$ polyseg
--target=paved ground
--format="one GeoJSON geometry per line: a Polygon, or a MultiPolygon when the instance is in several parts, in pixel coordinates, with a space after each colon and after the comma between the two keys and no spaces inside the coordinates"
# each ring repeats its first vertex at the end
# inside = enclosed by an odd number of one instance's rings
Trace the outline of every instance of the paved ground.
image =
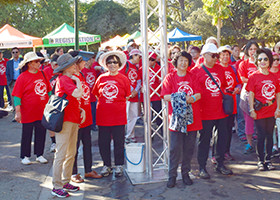
{"type": "MultiPolygon", "coordinates": [[[[108,177],[98,180],[87,180],[81,185],[81,190],[67,199],[96,199],[100,200],[125,199],[151,199],[155,200],[190,199],[196,200],[203,199],[229,199],[280,200],[280,159],[274,159],[277,170],[273,171],[259,172],[256,169],[256,154],[244,155],[243,152],[244,145],[239,142],[234,134],[232,146],[232,153],[236,160],[226,164],[233,170],[234,175],[230,176],[223,176],[214,172],[209,161],[208,166],[208,170],[211,176],[211,180],[202,180],[197,178],[198,170],[197,163],[195,157],[193,160],[193,174],[195,175],[194,184],[191,186],[185,186],[179,179],[175,188],[170,189],[166,188],[166,182],[133,186],[127,177],[116,178],[112,175],[108,177]]],[[[12,114],[7,117],[0,119],[0,183],[1,187],[0,192],[0,199],[3,200],[29,200],[38,199],[42,200],[49,199],[58,199],[51,196],[50,191],[53,154],[48,152],[50,143],[49,136],[46,140],[46,144],[45,157],[49,160],[49,164],[41,164],[34,162],[34,164],[27,166],[21,165],[19,157],[21,133],[21,125],[16,123],[12,123],[12,114]]],[[[101,169],[102,165],[97,146],[97,132],[92,132],[94,159],[93,167],[98,173],[101,169]]],[[[143,127],[137,127],[137,134],[140,139],[143,134],[143,127]]],[[[79,163],[79,172],[83,175],[82,161],[80,158],[79,163]]],[[[31,160],[36,160],[33,155],[31,160]]]]}

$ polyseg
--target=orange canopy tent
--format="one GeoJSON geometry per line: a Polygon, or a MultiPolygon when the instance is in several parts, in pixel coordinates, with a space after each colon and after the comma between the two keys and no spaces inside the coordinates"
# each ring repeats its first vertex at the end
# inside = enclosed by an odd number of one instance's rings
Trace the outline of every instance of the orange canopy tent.
{"type": "Polygon", "coordinates": [[[21,48],[31,48],[35,46],[41,45],[43,44],[42,39],[42,38],[30,36],[30,35],[25,34],[14,28],[8,24],[5,24],[0,30],[0,49],[4,49],[16,47],[21,48]]]}

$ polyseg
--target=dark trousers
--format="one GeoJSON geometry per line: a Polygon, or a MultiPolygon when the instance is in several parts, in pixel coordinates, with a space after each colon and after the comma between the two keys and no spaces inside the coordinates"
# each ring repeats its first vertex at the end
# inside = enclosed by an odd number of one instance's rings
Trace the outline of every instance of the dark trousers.
{"type": "MultiPolygon", "coordinates": [[[[158,113],[161,111],[162,107],[161,100],[157,100],[159,101],[151,101],[152,108],[158,113]]],[[[162,122],[162,119],[159,117],[157,117],[155,121],[158,126],[160,126],[162,122]]],[[[156,116],[155,112],[153,115],[154,116],[156,116]]]]}
{"type": "Polygon", "coordinates": [[[0,85],[0,108],[4,108],[4,88],[5,86],[4,85],[0,85]]]}
{"type": "Polygon", "coordinates": [[[31,156],[31,143],[33,131],[33,128],[35,133],[34,144],[34,154],[38,157],[42,155],[43,155],[44,151],[46,134],[46,129],[41,125],[41,121],[34,121],[36,122],[28,123],[23,123],[22,125],[22,129],[21,148],[21,153],[20,157],[22,158],[31,156]]]}
{"type": "Polygon", "coordinates": [[[85,173],[91,172],[92,162],[92,153],[91,146],[92,148],[91,141],[91,126],[86,126],[88,127],[80,128],[78,132],[77,147],[77,152],[75,158],[72,175],[73,174],[77,174],[78,173],[77,164],[78,148],[79,150],[80,141],[82,141],[83,147],[83,156],[85,173]]]}
{"type": "Polygon", "coordinates": [[[229,115],[226,119],[227,119],[227,128],[226,126],[227,130],[226,132],[227,134],[226,147],[225,151],[226,153],[230,153],[230,149],[232,137],[232,129],[234,125],[234,120],[236,115],[235,114],[231,114],[233,115],[229,115]]]}
{"type": "Polygon", "coordinates": [[[124,163],[124,143],[125,129],[125,125],[120,125],[118,126],[99,126],[98,129],[99,138],[98,139],[99,149],[104,165],[110,167],[111,165],[111,151],[110,147],[111,139],[112,137],[114,144],[114,157],[115,165],[123,165],[124,163]]]}
{"type": "Polygon", "coordinates": [[[200,136],[198,146],[198,153],[197,157],[199,165],[200,165],[200,169],[205,169],[208,157],[210,145],[210,141],[212,137],[212,133],[214,126],[217,131],[217,135],[214,142],[216,143],[214,152],[215,152],[215,157],[217,161],[219,166],[223,165],[226,143],[227,133],[226,135],[227,127],[227,121],[226,117],[221,119],[213,120],[202,120],[203,128],[200,132],[200,136]]]}
{"type": "Polygon", "coordinates": [[[197,131],[188,132],[188,134],[179,132],[171,132],[170,130],[170,145],[169,166],[169,178],[173,177],[177,177],[177,171],[178,165],[182,154],[182,158],[181,171],[182,175],[187,174],[191,169],[191,161],[195,146],[196,140],[197,131]]]}
{"type": "Polygon", "coordinates": [[[271,118],[266,118],[255,120],[255,124],[256,124],[258,140],[257,143],[257,153],[259,161],[263,162],[266,161],[270,161],[272,152],[273,142],[273,131],[275,123],[275,118],[273,117],[269,117],[271,118]],[[264,154],[264,145],[266,149],[264,154]]]}
{"type": "Polygon", "coordinates": [[[238,94],[236,95],[237,107],[237,113],[236,117],[237,125],[237,134],[239,138],[246,137],[245,132],[245,120],[244,118],[242,109],[239,107],[240,99],[240,94],[238,94]]]}
{"type": "Polygon", "coordinates": [[[96,125],[96,106],[97,102],[91,102],[91,110],[93,122],[92,127],[95,127],[96,125]]]}

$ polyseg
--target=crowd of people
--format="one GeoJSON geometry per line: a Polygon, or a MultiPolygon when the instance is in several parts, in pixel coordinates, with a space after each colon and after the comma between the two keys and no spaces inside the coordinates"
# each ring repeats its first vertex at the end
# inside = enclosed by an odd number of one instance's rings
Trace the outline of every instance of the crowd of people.
{"type": "MultiPolygon", "coordinates": [[[[44,163],[49,162],[44,156],[45,142],[47,130],[41,123],[45,106],[50,96],[55,95],[67,99],[68,103],[64,111],[63,127],[59,133],[48,130],[51,141],[50,152],[55,152],[53,164],[53,188],[51,192],[54,196],[65,198],[69,196],[69,192],[76,192],[80,188],[69,182],[80,183],[86,178],[98,179],[110,175],[115,169],[115,177],[123,176],[124,154],[125,144],[138,142],[135,136],[135,125],[140,116],[143,99],[142,86],[142,53],[138,45],[133,41],[129,41],[126,50],[107,47],[96,54],[92,52],[70,50],[65,54],[62,47],[57,48],[54,54],[49,58],[41,53],[29,52],[25,54],[23,59],[19,57],[21,51],[16,47],[12,49],[12,60],[5,59],[1,50],[0,53],[0,108],[11,106],[15,111],[15,121],[22,123],[22,132],[20,158],[22,164],[26,165],[30,164],[32,135],[34,131],[34,152],[37,162],[44,163]],[[92,156],[91,131],[98,131],[98,142],[99,150],[103,163],[103,167],[99,174],[92,169],[92,156]],[[83,146],[84,171],[84,179],[77,171],[77,154],[81,141],[83,146]],[[111,140],[114,148],[114,165],[111,160],[111,140]],[[8,102],[5,106],[4,95],[4,88],[8,97],[8,102]]],[[[244,55],[240,57],[240,47],[227,45],[219,47],[216,37],[209,37],[203,47],[190,46],[187,51],[183,50],[177,45],[169,46],[167,73],[165,77],[161,77],[161,66],[158,48],[148,52],[148,65],[150,81],[151,106],[157,113],[162,109],[161,100],[168,101],[169,134],[170,138],[169,169],[167,187],[171,188],[175,186],[178,166],[181,162],[181,171],[184,184],[189,185],[194,184],[189,175],[191,168],[191,161],[198,137],[198,149],[197,158],[199,166],[199,177],[203,179],[210,179],[206,166],[212,141],[212,154],[211,158],[215,171],[224,175],[232,175],[233,171],[225,166],[224,160],[235,160],[230,151],[232,134],[236,132],[241,141],[245,142],[244,153],[249,154],[255,151],[254,139],[256,142],[256,151],[258,159],[257,168],[260,171],[276,169],[271,160],[273,156],[279,156],[280,140],[279,128],[274,130],[275,124],[280,126],[280,61],[280,42],[276,44],[273,50],[266,48],[260,48],[256,42],[250,40],[243,48],[244,55]],[[233,100],[233,109],[230,113],[226,113],[223,106],[224,97],[227,93],[233,100]]],[[[159,116],[154,122],[162,132],[162,120],[159,116]]]]}

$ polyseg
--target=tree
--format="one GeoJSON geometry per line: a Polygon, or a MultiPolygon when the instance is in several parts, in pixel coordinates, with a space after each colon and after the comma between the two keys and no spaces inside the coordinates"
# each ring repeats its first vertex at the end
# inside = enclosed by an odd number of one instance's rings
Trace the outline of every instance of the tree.
{"type": "Polygon", "coordinates": [[[222,20],[229,18],[229,17],[231,14],[231,13],[228,7],[231,4],[232,0],[202,0],[203,4],[204,2],[203,8],[205,12],[213,17],[213,22],[211,23],[217,27],[217,33],[218,45],[220,45],[221,31],[222,25],[223,27],[222,20]]]}

